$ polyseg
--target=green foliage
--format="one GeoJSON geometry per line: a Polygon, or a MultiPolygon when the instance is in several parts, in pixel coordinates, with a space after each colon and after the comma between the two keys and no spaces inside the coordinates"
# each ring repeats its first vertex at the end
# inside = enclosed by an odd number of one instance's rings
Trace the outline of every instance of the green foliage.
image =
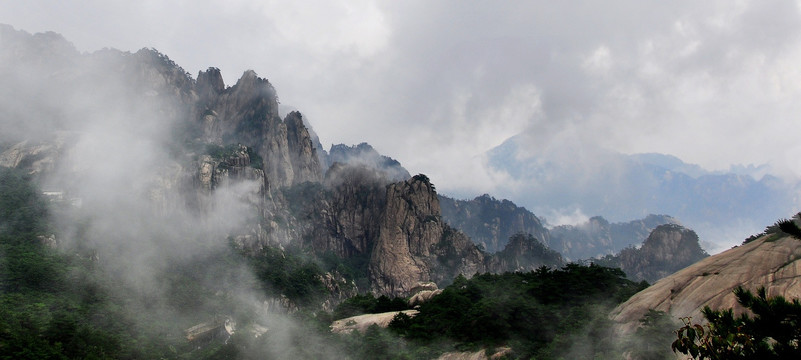
{"type": "MultiPolygon", "coordinates": [[[[798,239],[801,239],[801,230],[795,222],[791,219],[780,219],[773,224],[766,227],[764,231],[758,234],[752,235],[744,240],[743,244],[746,244],[766,235],[776,235],[784,233],[792,236],[798,239]]],[[[797,213],[795,218],[801,218],[801,213],[797,213]]]]}
{"type": "Polygon", "coordinates": [[[347,258],[342,258],[332,252],[326,252],[319,256],[326,271],[333,273],[337,273],[343,276],[347,281],[353,281],[358,289],[365,289],[369,288],[369,278],[368,276],[369,254],[356,254],[347,258]]]}
{"type": "Polygon", "coordinates": [[[677,338],[672,345],[673,350],[698,359],[801,359],[801,304],[798,299],[790,301],[781,296],[767,298],[765,288],[760,288],[755,295],[739,286],[734,292],[739,303],[754,313],[753,318],[746,314],[735,317],[732,309],[716,310],[705,307],[702,313],[709,323],[705,326],[692,323],[690,318],[683,319],[685,325],[677,331],[677,338]]]}
{"type": "Polygon", "coordinates": [[[10,235],[28,234],[45,229],[47,211],[45,202],[40,195],[38,189],[32,185],[19,170],[4,167],[0,167],[0,233],[10,235]]]}
{"type": "Polygon", "coordinates": [[[121,313],[118,306],[112,306],[105,300],[108,296],[106,289],[93,280],[92,271],[79,257],[60,254],[55,250],[45,247],[37,238],[41,231],[49,227],[45,203],[37,188],[15,170],[0,168],[0,218],[3,224],[0,228],[0,359],[103,359],[152,357],[158,354],[144,353],[135,339],[145,340],[131,327],[121,326],[126,323],[126,316],[121,313]]]}
{"type": "Polygon", "coordinates": [[[432,190],[436,190],[435,189],[434,185],[431,182],[428,176],[424,174],[417,174],[412,177],[413,180],[424,182],[426,184],[431,187],[432,190]]]}
{"type": "Polygon", "coordinates": [[[266,247],[250,258],[251,265],[265,292],[275,296],[284,295],[298,305],[307,306],[321,299],[326,294],[326,289],[321,280],[323,272],[316,263],[305,259],[296,252],[285,251],[278,248],[266,247]]]}
{"type": "Polygon", "coordinates": [[[247,149],[247,153],[250,159],[250,166],[257,169],[263,169],[263,159],[258,153],[252,146],[248,146],[247,149]]]}
{"type": "Polygon", "coordinates": [[[576,332],[586,329],[593,334],[589,345],[591,354],[601,354],[611,351],[613,346],[610,341],[604,340],[608,324],[605,315],[612,306],[626,299],[639,288],[638,284],[626,280],[622,271],[593,265],[587,266],[570,264],[561,269],[550,269],[543,267],[529,273],[479,274],[468,280],[460,276],[440,294],[419,307],[420,314],[411,318],[397,316],[389,327],[399,334],[422,344],[449,339],[457,342],[462,349],[472,349],[509,344],[513,345],[516,356],[523,357],[552,358],[564,355],[576,332]]]}
{"type": "Polygon", "coordinates": [[[776,223],[781,231],[794,237],[797,239],[801,239],[801,230],[798,226],[793,220],[784,219],[776,223]]]}

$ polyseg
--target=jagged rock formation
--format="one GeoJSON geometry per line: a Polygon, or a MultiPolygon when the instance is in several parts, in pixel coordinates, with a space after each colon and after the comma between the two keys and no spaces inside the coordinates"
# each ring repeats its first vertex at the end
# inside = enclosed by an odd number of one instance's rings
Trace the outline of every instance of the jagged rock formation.
{"type": "Polygon", "coordinates": [[[473,241],[482,246],[488,252],[493,253],[502,250],[512,236],[519,233],[529,234],[566,258],[572,260],[584,259],[617,253],[625,247],[640,243],[645,240],[653,229],[662,224],[678,223],[677,219],[664,215],[650,215],[642,219],[618,223],[610,223],[601,216],[592,217],[585,224],[557,226],[549,230],[544,225],[543,221],[526,209],[508,200],[498,200],[486,194],[471,200],[457,200],[444,196],[440,196],[443,220],[467,234],[473,241]]]}
{"type": "Polygon", "coordinates": [[[540,219],[523,207],[519,207],[509,200],[498,200],[487,193],[472,200],[458,200],[440,195],[440,202],[442,209],[442,217],[449,224],[465,233],[476,243],[484,247],[487,252],[492,253],[502,250],[512,236],[519,233],[530,234],[545,244],[550,244],[550,235],[540,219]]]}
{"type": "MultiPolygon", "coordinates": [[[[149,214],[158,217],[179,209],[192,214],[209,214],[231,216],[238,226],[224,236],[243,249],[255,251],[262,247],[292,245],[319,256],[332,254],[358,264],[376,294],[405,295],[420,281],[446,284],[459,274],[468,276],[487,270],[488,258],[464,233],[450,227],[441,217],[440,200],[426,176],[411,176],[397,163],[364,144],[353,147],[333,146],[327,163],[315,136],[309,131],[300,112],[292,112],[280,119],[275,88],[267,80],[247,70],[233,86],[226,86],[218,68],[199,72],[197,80],[163,54],[151,48],[131,53],[108,49],[89,54],[79,52],[61,36],[53,33],[32,35],[0,25],[0,77],[5,81],[0,93],[0,163],[26,169],[60,192],[84,191],[85,202],[105,205],[102,195],[83,183],[115,184],[114,193],[135,191],[131,203],[148,198],[149,214]],[[228,201],[238,204],[236,215],[219,210],[228,201]],[[113,171],[106,171],[106,164],[114,164],[113,171]],[[136,182],[135,187],[121,185],[136,182]]],[[[494,216],[481,227],[494,239],[487,242],[499,247],[508,236],[506,227],[530,233],[545,242],[548,238],[537,218],[503,202],[498,209],[510,215],[494,216]]],[[[494,263],[494,271],[513,270],[504,266],[524,267],[534,263],[509,253],[507,259],[494,263]]],[[[533,245],[520,243],[511,247],[514,251],[535,253],[533,245]]],[[[487,198],[487,207],[496,206],[487,198]]]]}
{"type": "Polygon", "coordinates": [[[487,267],[490,272],[499,273],[506,271],[518,271],[525,272],[533,270],[543,266],[554,268],[558,268],[564,265],[565,262],[559,253],[548,248],[541,242],[535,238],[530,234],[524,234],[520,233],[511,237],[503,250],[494,254],[489,258],[487,267]]]}
{"type": "Polygon", "coordinates": [[[255,147],[264,162],[263,166],[269,183],[273,186],[284,186],[309,181],[319,181],[322,176],[315,146],[299,112],[292,112],[282,121],[278,114],[278,101],[275,89],[267,80],[259,77],[251,70],[246,71],[233,87],[225,88],[219,69],[210,68],[205,72],[200,72],[195,86],[198,97],[195,107],[199,114],[196,118],[201,131],[200,139],[204,142],[221,145],[237,143],[255,147]]]}
{"type": "Polygon", "coordinates": [[[599,265],[621,268],[630,279],[637,281],[645,280],[652,284],[658,280],[709,256],[700,246],[697,234],[693,231],[676,224],[659,225],[643,243],[640,248],[630,247],[622,250],[618,255],[606,257],[597,261],[599,265]]]}
{"type": "Polygon", "coordinates": [[[592,258],[616,253],[629,246],[639,244],[647,238],[653,229],[662,224],[678,224],[677,219],[664,215],[649,215],[645,218],[628,222],[610,223],[601,216],[592,217],[585,223],[574,226],[570,225],[557,226],[550,230],[550,247],[569,259],[574,260],[592,258]]]}
{"type": "Polygon", "coordinates": [[[440,214],[439,201],[432,185],[426,176],[418,175],[409,180],[388,186],[386,199],[387,205],[380,223],[380,233],[370,258],[370,270],[373,289],[377,293],[397,295],[407,295],[414,285],[419,282],[432,280],[439,282],[453,279],[458,273],[471,275],[483,269],[483,255],[464,234],[455,231],[442,221],[440,214]]]}
{"type": "Polygon", "coordinates": [[[636,294],[612,312],[611,317],[618,325],[620,332],[630,332],[638,326],[640,318],[650,309],[667,312],[673,318],[692,316],[695,321],[702,321],[701,309],[706,306],[716,309],[733,308],[737,314],[745,311],[737,302],[732,290],[738,286],[753,291],[765,286],[768,296],[781,295],[789,299],[801,298],[801,260],[801,241],[785,234],[768,234],[748,243],[704,259],[660,280],[648,288],[636,294]]]}
{"type": "Polygon", "coordinates": [[[442,293],[443,289],[439,289],[434,283],[426,283],[430,286],[418,286],[412,289],[409,293],[412,294],[409,298],[408,303],[410,306],[414,306],[419,305],[430,300],[434,297],[442,293]]]}
{"type": "Polygon", "coordinates": [[[327,162],[326,166],[329,167],[336,163],[355,165],[361,165],[379,172],[381,177],[385,178],[393,182],[402,181],[410,178],[411,176],[407,170],[396,160],[378,153],[373,147],[366,143],[362,143],[350,147],[343,144],[336,145],[332,145],[327,155],[327,162]]]}

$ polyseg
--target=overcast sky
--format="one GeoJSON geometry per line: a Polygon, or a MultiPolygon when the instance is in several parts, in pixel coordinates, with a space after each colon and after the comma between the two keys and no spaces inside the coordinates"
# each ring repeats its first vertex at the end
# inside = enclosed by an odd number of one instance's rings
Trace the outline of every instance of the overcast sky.
{"type": "Polygon", "coordinates": [[[530,152],[562,142],[589,143],[625,153],[656,152],[671,154],[711,170],[727,169],[732,164],[770,164],[778,175],[801,176],[801,38],[801,12],[796,1],[378,1],[152,0],[126,1],[90,0],[76,1],[0,0],[0,21],[29,32],[55,31],[62,34],[81,51],[91,52],[107,46],[131,52],[153,46],[194,75],[208,67],[219,67],[229,86],[248,68],[273,82],[282,103],[300,110],[312,125],[326,149],[333,143],[355,144],[367,141],[382,153],[398,159],[412,173],[427,173],[442,192],[490,192],[504,176],[483,170],[482,154],[522,131],[531,136],[530,152]]]}

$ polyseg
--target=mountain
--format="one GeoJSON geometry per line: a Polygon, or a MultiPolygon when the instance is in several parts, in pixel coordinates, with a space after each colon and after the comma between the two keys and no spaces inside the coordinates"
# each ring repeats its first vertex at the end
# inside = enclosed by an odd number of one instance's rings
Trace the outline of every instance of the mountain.
{"type": "MultiPolygon", "coordinates": [[[[62,36],[53,33],[32,35],[3,25],[0,29],[0,73],[6,81],[0,104],[0,123],[3,129],[0,141],[0,165],[22,169],[54,192],[82,200],[82,211],[98,229],[93,244],[109,257],[116,248],[103,240],[142,236],[140,228],[126,225],[139,223],[169,233],[172,227],[199,221],[195,228],[212,227],[201,236],[223,238],[253,256],[275,248],[330,262],[364,290],[391,296],[405,295],[420,282],[448,283],[459,274],[467,276],[487,271],[489,255],[477,248],[465,234],[449,226],[441,217],[440,199],[426,175],[411,176],[397,161],[379,154],[368,144],[332,146],[329,154],[319,154],[320,144],[298,110],[280,117],[277,92],[270,82],[248,69],[231,87],[225,84],[219,69],[211,67],[193,77],[166,56],[151,48],[131,53],[110,49],[80,54],[62,36]]],[[[493,269],[505,272],[504,264],[518,268],[535,260],[494,263],[493,269]]],[[[176,238],[171,246],[178,254],[185,245],[176,238]]],[[[521,251],[534,248],[530,244],[517,246],[521,251]]]]}
{"type": "Polygon", "coordinates": [[[617,253],[630,246],[638,245],[644,241],[654,229],[663,224],[678,224],[678,220],[670,216],[650,214],[644,218],[627,222],[611,223],[601,216],[595,216],[583,223],[572,225],[559,225],[550,230],[550,243],[553,248],[571,259],[588,259],[617,253]]]}
{"type": "Polygon", "coordinates": [[[503,250],[495,253],[492,257],[488,259],[488,269],[494,273],[501,273],[507,271],[517,271],[524,272],[531,271],[543,266],[551,268],[561,268],[566,263],[559,253],[550,249],[544,244],[530,234],[517,233],[511,237],[503,250]]]}
{"type": "Polygon", "coordinates": [[[548,229],[542,220],[525,208],[505,199],[499,200],[487,194],[469,200],[457,200],[440,194],[443,219],[454,227],[464,232],[475,242],[491,253],[503,250],[510,238],[519,233],[530,234],[548,247],[573,260],[593,258],[616,253],[629,246],[640,244],[645,240],[653,229],[662,224],[678,223],[678,219],[665,215],[649,215],[644,218],[627,222],[611,223],[600,216],[593,217],[584,223],[573,225],[561,225],[548,229]]]}
{"type": "Polygon", "coordinates": [[[751,292],[765,286],[768,296],[782,295],[788,299],[801,298],[801,287],[797,286],[801,275],[801,240],[788,234],[778,231],[762,235],[754,240],[721,253],[706,258],[658,281],[649,287],[633,296],[614,310],[611,317],[623,332],[631,331],[638,326],[640,320],[649,309],[667,312],[672,318],[691,317],[697,321],[702,319],[701,310],[705,305],[715,309],[733,308],[736,314],[744,310],[737,302],[733,290],[740,285],[751,292]]]}
{"type": "Polygon", "coordinates": [[[609,255],[596,261],[597,265],[619,268],[625,272],[628,278],[637,281],[643,280],[652,283],[709,256],[700,246],[698,237],[695,232],[677,224],[665,224],[655,228],[639,248],[627,247],[615,255],[609,255]]]}
{"type": "Polygon", "coordinates": [[[525,208],[519,207],[509,200],[498,200],[488,194],[484,194],[471,200],[457,200],[443,195],[439,195],[442,212],[442,216],[445,221],[466,234],[476,243],[483,247],[486,251],[492,253],[502,250],[506,245],[510,238],[519,233],[530,234],[540,241],[546,244],[550,244],[549,233],[539,218],[525,208]]]}
{"type": "Polygon", "coordinates": [[[523,134],[512,138],[487,153],[488,163],[495,170],[509,175],[517,185],[498,189],[497,194],[510,198],[536,212],[550,216],[554,208],[564,213],[602,214],[613,221],[638,218],[651,214],[670,214],[698,232],[702,239],[710,246],[726,248],[732,238],[744,237],[760,229],[761,225],[785,214],[795,212],[799,202],[799,184],[784,181],[768,174],[761,167],[735,168],[728,172],[710,172],[672,156],[660,154],[641,154],[627,155],[579,143],[560,143],[560,147],[543,149],[523,134]]]}

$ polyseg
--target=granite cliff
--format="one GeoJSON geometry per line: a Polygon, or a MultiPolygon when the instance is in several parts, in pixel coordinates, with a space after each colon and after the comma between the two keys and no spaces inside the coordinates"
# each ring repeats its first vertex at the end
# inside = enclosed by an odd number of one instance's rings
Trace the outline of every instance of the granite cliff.
{"type": "Polygon", "coordinates": [[[397,295],[409,295],[409,291],[418,283],[432,280],[438,283],[448,282],[459,274],[471,275],[485,270],[483,263],[484,255],[464,234],[456,231],[442,221],[440,214],[439,202],[433,186],[425,175],[418,175],[409,180],[393,184],[387,187],[387,207],[380,223],[380,233],[370,259],[370,267],[374,292],[397,295]]]}
{"type": "Polygon", "coordinates": [[[715,309],[733,308],[736,313],[741,313],[745,310],[738,304],[733,291],[736,287],[741,286],[748,290],[755,291],[761,287],[765,287],[769,296],[781,295],[789,299],[801,298],[801,289],[798,285],[801,275],[801,240],[784,233],[779,232],[770,234],[765,234],[750,242],[704,259],[660,280],[646,289],[636,294],[615,309],[610,317],[618,324],[619,332],[630,332],[638,326],[640,318],[650,309],[667,312],[672,318],[691,317],[697,321],[704,319],[700,312],[705,305],[715,309]]]}

